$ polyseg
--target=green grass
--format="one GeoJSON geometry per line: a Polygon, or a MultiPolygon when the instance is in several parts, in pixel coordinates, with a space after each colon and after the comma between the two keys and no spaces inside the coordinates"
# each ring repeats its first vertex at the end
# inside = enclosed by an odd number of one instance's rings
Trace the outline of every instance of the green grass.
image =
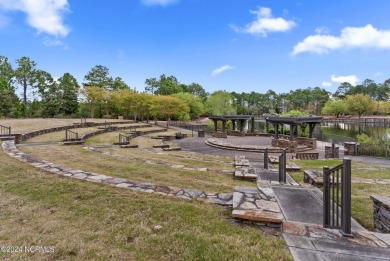
{"type": "MultiPolygon", "coordinates": [[[[0,253],[0,260],[173,260],[292,260],[285,243],[282,239],[265,235],[255,227],[237,225],[230,221],[231,210],[199,201],[192,201],[153,194],[133,192],[129,190],[59,176],[47,173],[11,158],[0,152],[0,246],[53,246],[54,253],[0,253]],[[155,225],[161,225],[162,229],[158,231],[154,230],[155,225]]],[[[58,155],[59,159],[64,155],[58,155]]]]}
{"type": "Polygon", "coordinates": [[[235,186],[241,185],[244,186],[255,186],[255,183],[251,182],[234,180],[232,175],[222,174],[218,174],[210,172],[194,171],[179,169],[175,169],[171,167],[162,165],[154,165],[131,160],[127,158],[118,158],[93,152],[77,146],[43,145],[45,146],[27,146],[19,147],[19,149],[39,159],[44,159],[57,164],[68,167],[106,175],[116,177],[128,179],[135,182],[149,182],[161,185],[174,186],[184,188],[190,188],[213,192],[232,192],[235,186]]]}

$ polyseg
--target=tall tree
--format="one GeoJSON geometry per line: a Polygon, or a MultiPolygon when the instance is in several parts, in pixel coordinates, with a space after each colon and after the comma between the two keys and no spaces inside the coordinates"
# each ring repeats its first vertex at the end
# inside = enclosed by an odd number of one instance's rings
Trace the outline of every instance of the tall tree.
{"type": "Polygon", "coordinates": [[[346,113],[347,109],[346,102],[343,100],[338,100],[334,101],[332,100],[328,100],[322,110],[322,113],[326,115],[335,115],[337,119],[340,114],[346,113]]]}
{"type": "Polygon", "coordinates": [[[12,84],[14,75],[14,71],[11,65],[8,61],[8,58],[4,56],[0,56],[0,81],[5,80],[7,84],[12,84]]]}
{"type": "Polygon", "coordinates": [[[205,108],[203,103],[200,97],[194,95],[194,94],[183,92],[175,94],[174,94],[171,96],[176,97],[184,101],[189,107],[190,108],[188,118],[193,119],[199,118],[199,117],[205,113],[205,108]]]}
{"type": "Polygon", "coordinates": [[[87,82],[83,83],[88,86],[92,86],[99,87],[106,89],[112,89],[113,79],[109,75],[109,69],[106,67],[102,65],[97,65],[94,67],[85,75],[84,80],[87,82]]]}
{"type": "Polygon", "coordinates": [[[15,71],[15,78],[18,84],[19,83],[23,88],[23,104],[26,105],[27,101],[27,91],[28,87],[34,88],[33,87],[34,85],[37,81],[37,75],[36,62],[29,59],[31,58],[24,56],[17,60],[16,61],[16,62],[18,66],[15,71]]]}
{"type": "Polygon", "coordinates": [[[66,72],[63,76],[58,79],[58,85],[63,94],[62,97],[62,106],[61,110],[64,115],[72,115],[76,113],[78,109],[78,94],[80,86],[79,85],[77,81],[71,74],[67,73],[66,72]]]}
{"type": "Polygon", "coordinates": [[[166,77],[164,74],[160,76],[158,88],[155,92],[155,94],[164,95],[170,95],[181,92],[183,91],[176,77],[172,76],[166,77]]]}
{"type": "Polygon", "coordinates": [[[346,97],[346,95],[348,95],[353,87],[350,83],[347,82],[343,82],[338,88],[334,94],[335,97],[342,99],[346,97]]]}
{"type": "Polygon", "coordinates": [[[159,80],[158,82],[156,78],[148,78],[150,79],[146,79],[145,82],[146,86],[145,87],[145,91],[151,93],[152,95],[154,94],[157,89],[158,91],[159,85],[159,80]]]}
{"type": "Polygon", "coordinates": [[[125,83],[121,77],[115,77],[115,79],[113,81],[112,86],[112,90],[119,90],[126,89],[130,89],[130,86],[125,83]]]}
{"type": "Polygon", "coordinates": [[[181,99],[169,96],[156,96],[155,99],[156,103],[157,103],[159,115],[163,116],[165,119],[167,123],[167,127],[169,127],[169,122],[172,117],[178,117],[183,116],[189,112],[189,106],[183,101],[181,99]]]}

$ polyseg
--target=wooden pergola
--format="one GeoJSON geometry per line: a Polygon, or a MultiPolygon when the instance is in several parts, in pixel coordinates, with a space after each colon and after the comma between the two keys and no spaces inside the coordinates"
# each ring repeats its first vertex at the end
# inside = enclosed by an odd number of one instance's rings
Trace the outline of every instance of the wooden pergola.
{"type": "Polygon", "coordinates": [[[285,124],[290,125],[290,140],[292,140],[296,137],[298,136],[297,131],[297,127],[300,126],[303,130],[306,125],[306,123],[309,127],[309,138],[312,138],[313,130],[314,132],[315,125],[320,123],[323,121],[323,117],[314,116],[302,117],[285,117],[271,116],[266,118],[266,123],[269,123],[273,124],[275,132],[275,139],[279,139],[279,135],[278,131],[279,125],[283,125],[285,124]]]}

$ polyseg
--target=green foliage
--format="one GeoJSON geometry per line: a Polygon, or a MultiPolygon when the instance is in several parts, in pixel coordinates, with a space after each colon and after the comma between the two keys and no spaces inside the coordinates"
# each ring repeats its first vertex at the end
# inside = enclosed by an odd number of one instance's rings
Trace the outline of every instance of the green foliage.
{"type": "Polygon", "coordinates": [[[300,110],[292,110],[286,113],[282,114],[282,116],[287,117],[305,117],[309,115],[308,113],[299,111],[300,110]]]}
{"type": "Polygon", "coordinates": [[[367,113],[371,113],[374,109],[374,102],[370,96],[365,94],[354,94],[356,95],[351,95],[347,96],[346,101],[347,108],[348,112],[352,113],[353,114],[358,114],[359,118],[360,118],[362,114],[367,113]]]}
{"type": "Polygon", "coordinates": [[[0,103],[0,116],[5,117],[18,117],[18,104],[20,103],[19,99],[15,93],[13,89],[5,78],[4,78],[0,80],[0,98],[1,96],[0,103]]]}
{"type": "Polygon", "coordinates": [[[325,105],[322,111],[323,114],[328,115],[336,115],[337,118],[340,114],[343,114],[347,112],[347,106],[345,101],[343,100],[338,100],[334,101],[332,100],[328,100],[325,105]]]}
{"type": "Polygon", "coordinates": [[[189,107],[190,108],[189,113],[189,119],[194,119],[198,118],[204,114],[205,112],[205,108],[203,103],[200,97],[198,97],[190,93],[186,93],[183,92],[179,93],[178,93],[171,96],[176,97],[184,101],[189,107]]]}
{"type": "Polygon", "coordinates": [[[380,142],[380,140],[372,137],[370,137],[366,134],[363,133],[361,134],[356,135],[356,140],[360,143],[379,144],[380,142]]]}
{"type": "Polygon", "coordinates": [[[77,81],[71,74],[67,73],[66,72],[63,76],[58,79],[58,81],[59,89],[63,92],[62,97],[61,112],[65,115],[74,115],[78,110],[78,92],[80,87],[77,81]]]}
{"type": "Polygon", "coordinates": [[[232,105],[232,95],[229,93],[225,91],[217,91],[208,97],[206,104],[207,111],[209,115],[230,115],[235,113],[236,112],[233,106],[232,105]]]}

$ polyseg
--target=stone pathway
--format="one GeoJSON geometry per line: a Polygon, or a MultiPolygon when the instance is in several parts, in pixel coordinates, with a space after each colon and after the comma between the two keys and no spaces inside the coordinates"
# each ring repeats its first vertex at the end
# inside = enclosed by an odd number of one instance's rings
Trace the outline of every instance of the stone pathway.
{"type": "Polygon", "coordinates": [[[390,235],[386,234],[364,231],[352,231],[353,237],[342,237],[340,231],[333,229],[329,229],[318,226],[300,223],[288,222],[283,224],[283,236],[293,256],[295,261],[338,260],[365,260],[369,261],[374,260],[390,260],[390,235]]]}
{"type": "Polygon", "coordinates": [[[157,185],[150,183],[136,183],[126,179],[118,178],[113,177],[96,173],[88,172],[81,170],[68,168],[43,160],[36,159],[31,156],[20,151],[17,148],[14,141],[3,141],[2,146],[4,152],[10,156],[45,171],[55,174],[78,179],[106,184],[121,188],[126,188],[131,190],[152,193],[156,193],[169,196],[173,196],[188,199],[199,199],[211,203],[228,206],[232,206],[233,200],[232,202],[233,195],[228,193],[213,193],[192,189],[186,189],[168,186],[157,185]]]}
{"type": "Polygon", "coordinates": [[[110,152],[99,150],[98,148],[85,146],[83,148],[91,151],[105,155],[108,155],[113,157],[126,159],[154,165],[162,165],[177,169],[189,170],[193,171],[212,172],[222,174],[233,174],[233,171],[229,170],[224,170],[208,168],[195,168],[183,165],[177,164],[172,164],[161,161],[150,160],[139,158],[132,157],[128,157],[110,152]]]}

